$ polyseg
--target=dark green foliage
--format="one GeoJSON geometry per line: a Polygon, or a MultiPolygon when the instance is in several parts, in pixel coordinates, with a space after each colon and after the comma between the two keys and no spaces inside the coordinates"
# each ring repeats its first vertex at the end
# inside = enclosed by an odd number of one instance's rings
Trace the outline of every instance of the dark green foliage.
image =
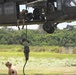
{"type": "MultiPolygon", "coordinates": [[[[48,34],[44,32],[40,32],[39,30],[28,30],[28,36],[27,36],[30,42],[30,46],[46,46],[44,45],[49,46],[54,46],[52,45],[57,46],[76,46],[76,29],[74,29],[70,31],[63,29],[65,30],[61,30],[57,29],[53,34],[48,34]]],[[[0,44],[10,44],[8,45],[13,44],[21,44],[19,42],[22,38],[26,38],[26,30],[25,29],[21,30],[16,30],[10,29],[6,28],[8,29],[2,28],[4,29],[0,29],[0,44]]]]}

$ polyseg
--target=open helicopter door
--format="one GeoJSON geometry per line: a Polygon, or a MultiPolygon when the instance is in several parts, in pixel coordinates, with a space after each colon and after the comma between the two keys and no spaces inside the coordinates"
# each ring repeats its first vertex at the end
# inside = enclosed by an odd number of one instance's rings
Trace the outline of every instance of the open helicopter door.
{"type": "Polygon", "coordinates": [[[63,4],[64,14],[68,15],[67,16],[67,18],[65,19],[72,20],[76,20],[76,0],[63,0],[63,4]]]}
{"type": "Polygon", "coordinates": [[[3,24],[12,24],[17,22],[17,16],[16,3],[14,2],[6,2],[8,3],[4,3],[0,4],[0,25],[3,24]]]}

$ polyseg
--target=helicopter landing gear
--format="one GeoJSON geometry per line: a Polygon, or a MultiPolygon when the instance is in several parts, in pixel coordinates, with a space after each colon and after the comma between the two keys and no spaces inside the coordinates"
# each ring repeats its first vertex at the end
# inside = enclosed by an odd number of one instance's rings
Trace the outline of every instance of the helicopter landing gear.
{"type": "Polygon", "coordinates": [[[50,34],[54,32],[56,27],[58,23],[52,24],[54,23],[49,22],[45,22],[43,26],[44,31],[45,31],[50,34]]]}

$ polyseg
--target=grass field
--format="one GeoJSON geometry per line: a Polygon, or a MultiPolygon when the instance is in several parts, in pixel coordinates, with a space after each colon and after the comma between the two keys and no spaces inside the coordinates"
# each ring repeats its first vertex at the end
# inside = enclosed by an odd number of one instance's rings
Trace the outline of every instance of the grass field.
{"type": "MultiPolygon", "coordinates": [[[[52,47],[48,46],[38,47],[39,46],[33,47],[35,46],[29,48],[31,49],[30,52],[29,60],[26,66],[25,71],[26,75],[52,75],[57,74],[57,75],[61,74],[59,75],[67,74],[71,74],[69,75],[73,74],[75,75],[76,73],[76,55],[74,54],[65,54],[55,53],[57,52],[61,49],[60,48],[56,46],[57,47],[53,46],[52,47]]],[[[22,51],[23,47],[20,45],[0,45],[0,75],[8,75],[8,70],[5,65],[5,62],[10,61],[17,67],[19,75],[23,75],[22,68],[23,70],[23,66],[25,62],[25,60],[24,55],[22,51]]]]}
{"type": "MultiPolygon", "coordinates": [[[[30,57],[25,69],[26,75],[45,75],[60,74],[60,75],[63,74],[76,74],[76,55],[74,54],[61,54],[57,53],[43,52],[30,52],[30,57]]],[[[23,52],[0,52],[0,75],[7,75],[7,73],[8,69],[6,68],[4,64],[5,64],[6,61],[10,61],[17,67],[19,74],[19,75],[23,75],[23,72],[22,71],[25,60],[23,52]]]]}

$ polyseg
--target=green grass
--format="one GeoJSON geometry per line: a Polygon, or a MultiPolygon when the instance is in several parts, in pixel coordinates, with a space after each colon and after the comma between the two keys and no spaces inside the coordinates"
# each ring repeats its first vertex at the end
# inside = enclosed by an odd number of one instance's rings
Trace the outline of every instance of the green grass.
{"type": "MultiPolygon", "coordinates": [[[[41,52],[45,51],[54,52],[58,52],[60,48],[61,47],[55,46],[30,46],[30,50],[33,52],[39,52],[43,51],[41,52]]],[[[21,52],[23,50],[23,46],[19,45],[0,45],[0,52],[21,52]]]]}
{"type": "MultiPolygon", "coordinates": [[[[76,66],[76,55],[74,54],[66,54],[56,53],[59,47],[55,47],[55,49],[53,45],[53,47],[48,46],[50,47],[47,46],[46,48],[45,46],[43,47],[34,46],[29,48],[31,49],[30,52],[29,61],[28,61],[25,72],[26,72],[26,75],[51,75],[55,74],[59,75],[60,73],[60,75],[64,73],[62,72],[60,72],[50,71],[50,67],[52,67],[57,66],[55,67],[64,66],[76,66]],[[54,52],[51,52],[52,51],[54,52]]],[[[22,70],[22,68],[24,64],[24,53],[22,51],[23,47],[20,45],[0,45],[0,75],[8,75],[7,72],[6,67],[4,65],[5,62],[9,60],[9,61],[13,62],[13,64],[17,66],[19,70],[19,75],[23,75],[22,70]]]]}
{"type": "Polygon", "coordinates": [[[0,56],[5,57],[23,57],[23,53],[21,52],[0,52],[0,56]]]}
{"type": "MultiPolygon", "coordinates": [[[[52,71],[51,72],[50,67],[57,66],[57,67],[60,66],[71,66],[74,62],[75,66],[76,64],[75,65],[76,61],[72,59],[76,59],[76,55],[74,54],[61,54],[57,53],[43,52],[30,52],[30,57],[26,67],[25,73],[26,71],[26,75],[49,75],[56,74],[60,74],[60,75],[64,73],[60,71],[61,72],[57,71],[59,72],[52,71]]],[[[24,57],[23,52],[0,52],[0,75],[7,75],[7,71],[5,65],[4,67],[4,63],[8,60],[13,62],[13,64],[14,64],[18,67],[19,71],[19,75],[23,75],[22,70],[22,68],[24,64],[24,57]]]]}
{"type": "Polygon", "coordinates": [[[57,53],[45,52],[32,52],[31,51],[30,56],[38,57],[39,58],[43,57],[46,58],[50,58],[48,57],[53,58],[63,59],[66,58],[76,58],[76,54],[65,54],[57,53]]]}
{"type": "MultiPolygon", "coordinates": [[[[53,58],[63,59],[66,58],[76,58],[76,54],[65,54],[57,53],[45,52],[30,52],[30,57],[43,58],[50,58],[48,57],[53,58]]],[[[4,57],[24,57],[24,53],[22,52],[0,52],[0,58],[1,56],[4,57]]]]}
{"type": "Polygon", "coordinates": [[[22,48],[24,48],[20,45],[0,45],[0,52],[18,52],[22,51],[22,48]]]}

